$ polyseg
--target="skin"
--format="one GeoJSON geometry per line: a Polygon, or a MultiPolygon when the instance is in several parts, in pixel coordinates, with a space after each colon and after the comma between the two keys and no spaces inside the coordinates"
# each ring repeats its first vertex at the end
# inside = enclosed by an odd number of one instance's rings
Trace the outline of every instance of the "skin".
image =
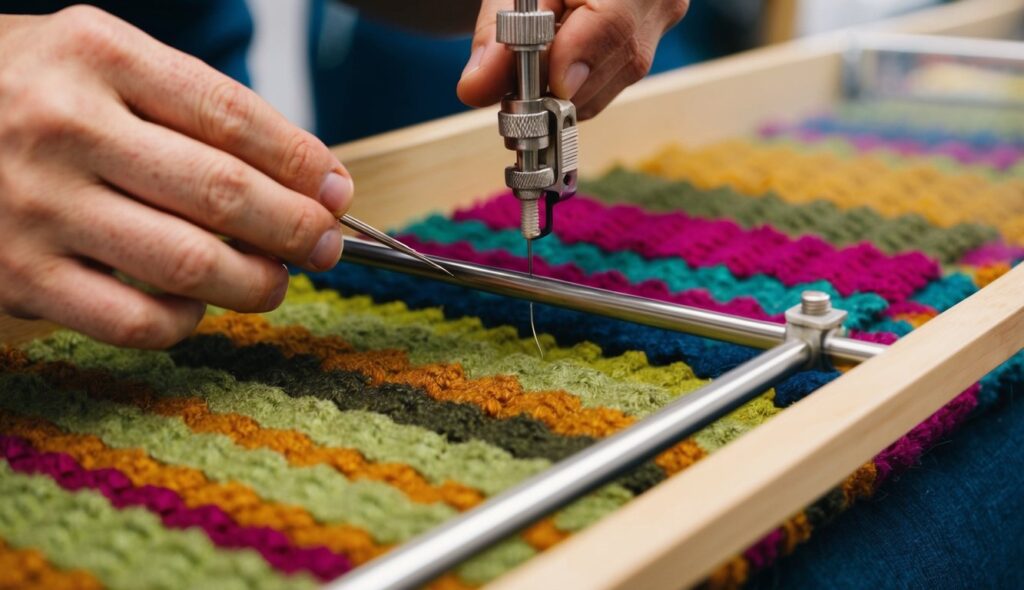
{"type": "Polygon", "coordinates": [[[0,286],[0,308],[18,317],[43,317],[116,345],[156,348],[169,346],[190,334],[208,303],[248,312],[268,311],[281,304],[287,285],[286,261],[314,271],[332,268],[341,256],[342,240],[335,216],[347,211],[354,191],[346,169],[316,137],[290,124],[252,92],[194,58],[163,45],[121,20],[90,7],[73,7],[45,17],[0,16],[0,167],[0,286]],[[110,276],[111,269],[158,288],[159,294],[146,293],[110,276]],[[216,235],[231,237],[235,247],[216,235]]]}
{"type": "MultiPolygon", "coordinates": [[[[649,72],[658,43],[665,32],[683,18],[689,6],[688,0],[539,0],[540,7],[554,12],[560,25],[549,49],[549,82],[552,93],[564,99],[573,99],[580,119],[590,119],[604,109],[622,90],[641,79],[649,72]]],[[[458,87],[458,95],[467,105],[481,107],[496,103],[507,93],[513,91],[514,79],[513,53],[495,42],[496,12],[513,8],[514,0],[483,0],[473,39],[473,50],[458,87]]]]}
{"type": "MultiPolygon", "coordinates": [[[[284,261],[315,272],[332,268],[341,256],[343,242],[336,218],[348,211],[355,189],[347,170],[315,136],[292,125],[253,92],[192,57],[161,44],[138,29],[93,7],[77,6],[46,16],[0,16],[0,173],[0,310],[18,317],[48,319],[110,344],[143,348],[166,348],[191,334],[208,303],[242,312],[267,312],[282,303],[288,283],[284,261]],[[153,287],[138,289],[115,276],[120,275],[153,287]]],[[[575,100],[582,119],[598,113],[623,89],[648,73],[659,38],[686,13],[687,0],[541,0],[541,7],[554,11],[562,24],[550,49],[550,86],[555,95],[575,100]]],[[[450,10],[438,11],[433,3],[402,0],[352,0],[370,16],[437,33],[457,32],[468,26],[478,8],[472,55],[457,89],[461,99],[471,106],[491,105],[512,89],[514,74],[511,52],[494,42],[495,12],[512,7],[514,0],[451,0],[450,10]]]]}

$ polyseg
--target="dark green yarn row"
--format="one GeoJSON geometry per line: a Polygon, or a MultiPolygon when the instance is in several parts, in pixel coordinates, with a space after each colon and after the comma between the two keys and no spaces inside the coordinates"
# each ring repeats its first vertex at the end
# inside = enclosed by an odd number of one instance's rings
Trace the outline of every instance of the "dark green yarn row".
{"type": "Polygon", "coordinates": [[[994,228],[978,224],[961,224],[948,228],[936,227],[920,216],[909,214],[887,219],[866,206],[844,210],[825,200],[804,204],[788,203],[771,193],[757,198],[743,195],[728,187],[700,189],[685,181],[674,181],[617,168],[600,179],[582,182],[581,190],[587,194],[607,203],[629,203],[656,212],[680,211],[697,218],[730,219],[746,228],[767,224],[793,237],[811,234],[817,235],[839,247],[868,240],[885,252],[892,253],[920,250],[946,264],[956,262],[964,253],[999,237],[994,228]]]}
{"type": "MultiPolygon", "coordinates": [[[[207,367],[225,371],[242,380],[258,382],[280,388],[291,397],[310,396],[330,401],[343,411],[368,411],[388,416],[397,423],[419,426],[445,436],[452,442],[482,441],[504,449],[517,458],[541,458],[556,462],[580,451],[597,441],[592,437],[559,435],[538,420],[523,414],[506,419],[492,419],[475,405],[438,400],[419,388],[399,383],[385,383],[375,386],[362,373],[335,370],[324,371],[318,358],[311,355],[286,356],[277,347],[267,344],[238,347],[227,337],[219,335],[194,336],[178,346],[170,354],[178,365],[196,367],[207,367]]],[[[665,472],[653,462],[647,462],[618,482],[636,495],[665,480],[665,472]]]]}

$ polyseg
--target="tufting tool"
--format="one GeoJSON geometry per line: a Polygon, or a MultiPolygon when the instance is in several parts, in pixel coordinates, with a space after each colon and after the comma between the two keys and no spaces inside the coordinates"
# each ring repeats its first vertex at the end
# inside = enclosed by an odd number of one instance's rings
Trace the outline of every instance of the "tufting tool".
{"type": "Polygon", "coordinates": [[[440,271],[453,278],[455,277],[451,272],[414,249],[384,232],[358,219],[347,214],[339,218],[339,222],[352,230],[357,231],[382,244],[416,259],[440,271]]]}
{"type": "MultiPolygon", "coordinates": [[[[553,12],[539,9],[538,0],[515,0],[514,10],[498,11],[496,23],[496,41],[505,45],[515,54],[516,74],[516,92],[503,98],[498,116],[499,133],[504,138],[506,148],[516,151],[516,164],[505,169],[505,181],[521,204],[521,232],[527,245],[528,275],[533,276],[532,241],[548,235],[554,227],[554,205],[576,193],[578,160],[578,132],[576,110],[573,102],[548,95],[546,81],[542,81],[541,56],[555,36],[555,16],[553,12]],[[545,208],[544,227],[540,226],[540,204],[543,199],[545,208]]],[[[530,302],[530,324],[537,347],[542,357],[544,353],[538,339],[534,322],[534,308],[530,302]]]]}

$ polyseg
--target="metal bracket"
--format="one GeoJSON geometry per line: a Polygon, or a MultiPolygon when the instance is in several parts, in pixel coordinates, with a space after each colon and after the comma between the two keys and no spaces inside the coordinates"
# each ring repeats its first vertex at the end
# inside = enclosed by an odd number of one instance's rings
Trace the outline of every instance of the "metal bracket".
{"type": "Polygon", "coordinates": [[[832,308],[830,297],[827,293],[819,291],[804,291],[801,296],[801,303],[785,311],[786,325],[786,340],[799,340],[808,344],[812,352],[811,360],[805,368],[827,368],[831,366],[828,356],[824,352],[826,339],[834,335],[840,335],[844,333],[843,323],[848,315],[845,311],[832,308]]]}

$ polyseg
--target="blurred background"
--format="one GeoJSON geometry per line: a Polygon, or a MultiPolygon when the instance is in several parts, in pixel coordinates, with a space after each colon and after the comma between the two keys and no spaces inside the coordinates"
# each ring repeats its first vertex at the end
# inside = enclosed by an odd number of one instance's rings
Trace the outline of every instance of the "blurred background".
{"type": "MultiPolygon", "coordinates": [[[[366,19],[342,3],[325,0],[248,0],[255,24],[255,38],[248,60],[253,84],[257,91],[294,122],[315,132],[329,144],[344,142],[465,110],[455,95],[455,87],[469,54],[469,37],[440,39],[408,32],[366,19]]],[[[668,33],[660,45],[652,74],[764,44],[841,28],[904,13],[942,2],[935,0],[693,0],[686,20],[668,33]]]]}

